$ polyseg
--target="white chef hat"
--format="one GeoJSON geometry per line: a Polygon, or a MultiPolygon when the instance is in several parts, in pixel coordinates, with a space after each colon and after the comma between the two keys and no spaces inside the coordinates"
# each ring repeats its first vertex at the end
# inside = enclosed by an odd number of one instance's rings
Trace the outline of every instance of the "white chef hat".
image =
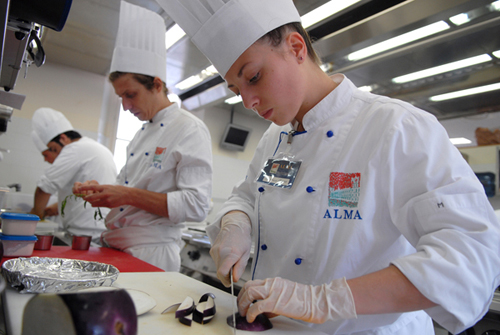
{"type": "Polygon", "coordinates": [[[31,136],[36,148],[41,152],[42,152],[48,149],[48,148],[42,141],[38,135],[35,131],[32,131],[31,136]]]}
{"type": "Polygon", "coordinates": [[[33,130],[39,138],[43,144],[47,144],[55,137],[61,134],[70,130],[74,130],[71,124],[62,113],[53,109],[44,107],[36,110],[32,118],[32,126],[33,130]]]}
{"type": "Polygon", "coordinates": [[[158,77],[164,82],[166,82],[166,51],[165,38],[166,28],[164,19],[158,14],[152,11],[136,5],[121,0],[119,23],[117,36],[110,69],[111,73],[116,71],[148,75],[154,77],[158,77]]]}
{"type": "Polygon", "coordinates": [[[267,33],[285,24],[293,22],[300,22],[300,16],[291,0],[157,0],[166,12],[186,33],[202,53],[208,58],[223,78],[231,66],[246,49],[267,33]]]}

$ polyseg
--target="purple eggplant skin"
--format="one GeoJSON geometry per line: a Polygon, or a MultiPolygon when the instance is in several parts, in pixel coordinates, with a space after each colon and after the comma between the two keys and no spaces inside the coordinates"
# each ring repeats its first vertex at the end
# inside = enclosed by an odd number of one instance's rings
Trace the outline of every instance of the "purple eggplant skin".
{"type": "Polygon", "coordinates": [[[194,321],[201,324],[206,324],[210,322],[213,318],[213,317],[216,313],[216,309],[215,302],[213,302],[213,306],[210,308],[206,309],[202,311],[198,309],[198,308],[202,302],[207,302],[209,298],[214,299],[215,299],[215,295],[212,293],[205,293],[199,300],[199,305],[194,309],[193,314],[193,321],[194,321]]]}
{"type": "MultiPolygon", "coordinates": [[[[253,331],[257,332],[271,329],[273,326],[271,322],[268,317],[263,314],[259,314],[254,321],[255,322],[250,323],[245,319],[247,317],[241,316],[238,311],[235,315],[236,327],[237,330],[253,331]]],[[[227,317],[227,323],[230,327],[234,327],[233,324],[233,316],[232,314],[227,317]]]]}
{"type": "Polygon", "coordinates": [[[186,297],[185,299],[177,308],[175,315],[176,318],[184,318],[189,315],[193,313],[195,306],[193,299],[189,297],[186,297]],[[188,307],[185,306],[188,304],[190,303],[192,304],[188,307]]]}
{"type": "Polygon", "coordinates": [[[187,326],[191,326],[192,322],[192,318],[191,318],[188,316],[184,317],[179,317],[178,319],[180,323],[185,325],[187,326]]]}
{"type": "Polygon", "coordinates": [[[193,321],[194,321],[201,324],[205,324],[210,322],[215,314],[216,314],[216,309],[215,305],[211,308],[207,309],[202,312],[195,308],[193,312],[193,321]]]}
{"type": "Polygon", "coordinates": [[[137,316],[134,304],[129,294],[124,290],[112,290],[108,291],[80,293],[70,293],[60,294],[60,296],[70,311],[73,321],[73,323],[78,335],[137,335],[137,316]]]}

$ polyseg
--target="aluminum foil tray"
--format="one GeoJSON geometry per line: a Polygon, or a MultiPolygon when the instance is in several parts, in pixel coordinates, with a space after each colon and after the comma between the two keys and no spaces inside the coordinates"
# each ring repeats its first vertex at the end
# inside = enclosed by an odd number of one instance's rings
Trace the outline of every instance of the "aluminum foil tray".
{"type": "Polygon", "coordinates": [[[103,263],[70,259],[56,258],[45,258],[39,257],[23,258],[18,258],[5,261],[2,266],[2,272],[7,282],[13,287],[19,289],[21,293],[45,293],[68,292],[75,291],[83,288],[87,288],[103,286],[111,286],[118,276],[119,271],[115,266],[103,263]]]}

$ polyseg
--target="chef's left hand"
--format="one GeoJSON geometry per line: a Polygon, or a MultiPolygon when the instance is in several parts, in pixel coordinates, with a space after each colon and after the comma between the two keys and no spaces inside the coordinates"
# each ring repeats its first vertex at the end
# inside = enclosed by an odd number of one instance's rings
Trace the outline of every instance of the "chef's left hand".
{"type": "Polygon", "coordinates": [[[58,204],[56,203],[45,208],[44,213],[44,217],[56,216],[59,215],[58,206],[58,204]]]}
{"type": "Polygon", "coordinates": [[[130,190],[130,188],[124,186],[118,185],[81,185],[78,189],[88,195],[84,196],[83,199],[88,202],[94,207],[104,207],[113,208],[121,206],[128,204],[127,199],[129,199],[128,193],[130,190]]]}
{"type": "Polygon", "coordinates": [[[352,294],[345,278],[336,279],[329,283],[315,286],[301,284],[277,277],[264,280],[256,280],[247,282],[238,295],[238,305],[241,316],[246,316],[248,322],[253,322],[258,315],[263,313],[270,314],[281,315],[300,320],[313,323],[323,323],[328,320],[351,319],[357,317],[356,311],[352,294]],[[252,304],[256,300],[258,301],[252,304]]]}

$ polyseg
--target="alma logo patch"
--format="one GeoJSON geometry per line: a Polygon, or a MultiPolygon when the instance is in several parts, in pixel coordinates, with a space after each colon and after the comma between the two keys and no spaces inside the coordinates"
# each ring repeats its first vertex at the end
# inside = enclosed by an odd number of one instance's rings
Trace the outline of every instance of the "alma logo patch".
{"type": "Polygon", "coordinates": [[[348,207],[352,208],[358,206],[360,191],[360,173],[351,173],[333,172],[330,174],[329,185],[329,190],[328,203],[329,207],[348,207]]]}
{"type": "Polygon", "coordinates": [[[157,147],[155,153],[153,160],[155,162],[161,162],[165,153],[166,149],[166,148],[157,147]]]}
{"type": "Polygon", "coordinates": [[[152,166],[158,169],[161,169],[161,163],[163,159],[166,152],[166,148],[158,147],[156,147],[155,154],[153,158],[153,161],[151,165],[152,166]]]}

